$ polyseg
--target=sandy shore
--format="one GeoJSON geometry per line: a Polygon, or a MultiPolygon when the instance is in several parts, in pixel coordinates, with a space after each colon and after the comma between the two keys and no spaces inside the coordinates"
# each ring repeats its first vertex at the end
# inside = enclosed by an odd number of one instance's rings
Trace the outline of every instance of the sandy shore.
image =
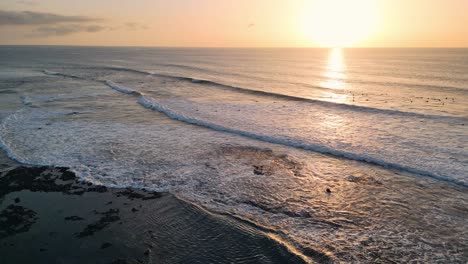
{"type": "Polygon", "coordinates": [[[129,189],[115,189],[80,182],[67,168],[40,167],[24,167],[20,166],[8,169],[0,175],[0,263],[158,263],[230,263],[234,262],[251,263],[303,263],[303,259],[297,256],[256,228],[224,216],[214,215],[193,205],[178,199],[171,194],[129,189]]]}

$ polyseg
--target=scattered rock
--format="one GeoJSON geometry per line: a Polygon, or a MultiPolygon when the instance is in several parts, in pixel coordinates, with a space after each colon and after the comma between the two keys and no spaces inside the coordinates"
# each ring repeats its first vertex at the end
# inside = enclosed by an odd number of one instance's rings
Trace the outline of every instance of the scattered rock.
{"type": "Polygon", "coordinates": [[[360,176],[360,177],[352,175],[350,175],[346,177],[346,180],[350,182],[357,183],[375,185],[381,185],[382,183],[374,178],[370,176],[360,176]]]}
{"type": "Polygon", "coordinates": [[[103,243],[100,248],[101,249],[105,249],[111,246],[112,246],[112,244],[107,242],[103,243]]]}
{"type": "Polygon", "coordinates": [[[67,216],[69,217],[65,217],[64,220],[69,221],[80,221],[84,220],[84,219],[78,216],[67,216]]]}
{"type": "Polygon", "coordinates": [[[36,212],[24,207],[12,204],[11,204],[0,213],[0,239],[20,233],[27,232],[30,228],[35,222],[38,218],[36,216],[36,212]]]}
{"type": "Polygon", "coordinates": [[[77,234],[76,235],[77,237],[82,238],[84,237],[93,235],[94,233],[99,231],[103,229],[109,225],[113,222],[120,220],[119,211],[119,209],[111,209],[103,213],[95,212],[97,214],[101,214],[102,216],[98,221],[87,226],[86,226],[84,230],[77,234]]]}
{"type": "Polygon", "coordinates": [[[136,199],[147,200],[160,198],[162,196],[160,193],[154,192],[146,192],[138,191],[131,189],[127,188],[129,189],[125,189],[124,191],[118,192],[118,195],[125,196],[131,200],[136,199]]]}
{"type": "Polygon", "coordinates": [[[129,262],[127,260],[123,259],[117,259],[113,261],[109,264],[129,264],[129,262]]]}
{"type": "Polygon", "coordinates": [[[20,198],[18,197],[14,199],[15,204],[16,203],[19,203],[20,202],[20,198]]]}
{"type": "Polygon", "coordinates": [[[264,168],[265,167],[261,166],[253,165],[254,170],[253,171],[255,175],[265,175],[264,168]]]}
{"type": "Polygon", "coordinates": [[[359,180],[359,178],[355,176],[351,175],[349,175],[346,179],[351,182],[358,182],[359,180]]]}
{"type": "Polygon", "coordinates": [[[106,186],[100,185],[96,186],[86,189],[88,190],[86,191],[92,192],[96,192],[100,193],[107,192],[107,190],[108,190],[106,186]]]}
{"type": "Polygon", "coordinates": [[[132,212],[135,212],[140,211],[138,209],[134,208],[131,209],[132,212]]]}

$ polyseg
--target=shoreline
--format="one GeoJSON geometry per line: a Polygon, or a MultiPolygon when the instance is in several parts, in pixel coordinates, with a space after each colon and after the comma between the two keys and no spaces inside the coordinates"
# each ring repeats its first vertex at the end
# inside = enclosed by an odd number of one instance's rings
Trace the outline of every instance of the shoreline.
{"type": "MultiPolygon", "coordinates": [[[[294,254],[282,243],[255,227],[232,218],[225,222],[222,216],[213,215],[205,210],[175,197],[171,194],[132,189],[118,189],[81,182],[74,174],[64,167],[31,167],[19,166],[0,173],[0,263],[6,263],[156,263],[180,263],[199,262],[204,263],[216,261],[231,262],[242,261],[253,263],[305,263],[310,262],[294,254]]],[[[318,261],[331,261],[325,256],[317,255],[318,261]]]]}

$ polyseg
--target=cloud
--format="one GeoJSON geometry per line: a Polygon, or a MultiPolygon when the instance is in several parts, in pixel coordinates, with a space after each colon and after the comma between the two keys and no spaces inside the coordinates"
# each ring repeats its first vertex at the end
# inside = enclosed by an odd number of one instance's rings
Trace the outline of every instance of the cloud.
{"type": "Polygon", "coordinates": [[[33,6],[38,4],[38,2],[32,1],[20,0],[15,2],[18,4],[26,5],[30,6],[33,6]]]}
{"type": "Polygon", "coordinates": [[[30,37],[38,37],[59,36],[63,36],[81,32],[94,33],[105,31],[112,30],[112,28],[98,25],[86,25],[72,24],[67,25],[51,26],[46,26],[40,27],[35,29],[32,34],[28,35],[30,37]]]}
{"type": "Polygon", "coordinates": [[[100,19],[83,16],[68,16],[49,13],[26,11],[16,12],[18,11],[8,11],[0,10],[0,26],[13,25],[41,25],[52,24],[67,23],[90,22],[99,21],[100,19]]]}
{"type": "Polygon", "coordinates": [[[129,30],[145,30],[149,28],[146,25],[138,23],[130,22],[128,22],[124,24],[125,28],[129,30]]]}

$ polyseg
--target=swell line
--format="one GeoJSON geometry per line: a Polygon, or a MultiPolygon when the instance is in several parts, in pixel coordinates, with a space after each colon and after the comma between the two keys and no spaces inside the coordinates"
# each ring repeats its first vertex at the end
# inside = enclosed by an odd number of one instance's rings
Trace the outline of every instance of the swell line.
{"type": "MultiPolygon", "coordinates": [[[[396,87],[422,88],[431,89],[437,91],[443,90],[452,92],[467,93],[468,95],[468,89],[466,88],[455,86],[450,86],[431,84],[418,84],[405,82],[393,81],[382,82],[369,80],[363,81],[358,79],[346,78],[337,78],[346,83],[353,84],[371,84],[387,86],[396,87]]],[[[226,74],[222,72],[195,66],[179,64],[166,64],[162,63],[157,65],[161,66],[192,70],[196,71],[212,73],[217,74],[226,74]]],[[[293,82],[290,84],[296,84],[315,89],[326,90],[336,90],[334,89],[309,84],[311,83],[297,82],[293,82]]],[[[234,76],[245,77],[249,77],[253,78],[257,80],[266,80],[268,79],[256,76],[249,76],[244,74],[232,73],[230,71],[229,75],[234,76]]],[[[309,77],[320,78],[324,79],[323,75],[315,74],[308,74],[309,77]]],[[[387,75],[377,74],[371,74],[380,77],[384,77],[387,75]]],[[[355,71],[355,73],[360,74],[370,74],[365,72],[359,72],[355,71]]],[[[418,76],[421,78],[430,78],[430,76],[418,76]]],[[[466,81],[466,79],[462,79],[461,81],[466,81]]],[[[320,66],[316,68],[322,69],[320,66]]],[[[405,76],[409,78],[409,75],[405,76]]]]}
{"type": "Polygon", "coordinates": [[[45,68],[42,72],[47,75],[52,75],[65,77],[78,79],[82,79],[84,78],[74,75],[66,74],[58,72],[50,71],[46,69],[45,68]]]}
{"type": "MultiPolygon", "coordinates": [[[[423,88],[434,90],[443,90],[453,92],[468,93],[468,89],[460,87],[429,84],[419,84],[403,82],[393,81],[384,82],[365,80],[367,81],[363,81],[356,79],[340,79],[343,81],[350,84],[371,84],[388,86],[395,87],[423,88]]],[[[205,69],[200,67],[184,65],[172,64],[157,64],[161,66],[175,67],[185,69],[201,71],[205,72],[209,72],[217,74],[224,74],[220,72],[209,69],[205,69]]],[[[117,70],[126,71],[144,74],[159,75],[169,77],[179,77],[177,76],[173,76],[158,74],[150,72],[139,70],[127,68],[119,67],[104,67],[111,70],[117,70]]],[[[315,89],[324,90],[335,90],[335,89],[323,87],[306,83],[300,82],[290,83],[304,86],[315,89]]],[[[229,73],[230,75],[237,76],[245,76],[247,75],[229,73]]],[[[312,77],[323,78],[323,76],[319,75],[312,75],[312,77]]],[[[260,80],[267,80],[264,78],[254,77],[255,79],[260,80]]],[[[376,76],[382,76],[381,74],[376,76]]]]}
{"type": "MultiPolygon", "coordinates": [[[[177,76],[165,74],[155,73],[125,68],[105,67],[109,69],[132,72],[140,74],[149,75],[179,80],[194,83],[192,84],[206,85],[217,88],[252,95],[276,98],[290,101],[294,101],[310,103],[327,107],[331,107],[344,110],[349,110],[375,114],[394,115],[430,119],[443,119],[443,121],[451,120],[455,122],[459,122],[464,123],[468,122],[468,118],[464,117],[441,115],[426,114],[387,109],[383,109],[364,106],[353,105],[331,102],[308,98],[290,95],[276,93],[258,90],[254,90],[220,83],[207,80],[181,76],[177,76]]],[[[103,82],[108,86],[116,90],[121,89],[125,91],[124,93],[131,94],[141,94],[141,92],[131,90],[113,82],[108,80],[94,80],[92,81],[103,82]]],[[[81,79],[85,79],[78,76],[44,70],[45,74],[81,79]]]]}
{"type": "MultiPolygon", "coordinates": [[[[276,98],[290,101],[294,101],[310,103],[327,107],[332,107],[345,110],[350,110],[368,113],[376,113],[388,115],[395,115],[420,118],[437,119],[452,120],[456,122],[468,122],[468,118],[462,117],[443,115],[426,114],[402,111],[399,110],[383,109],[364,106],[353,105],[331,102],[308,98],[271,92],[256,90],[240,87],[225,84],[208,80],[192,78],[192,77],[177,76],[165,74],[155,73],[138,70],[123,68],[107,67],[110,69],[124,71],[128,71],[136,73],[155,76],[189,82],[201,85],[207,85],[211,87],[242,93],[252,95],[276,98]]],[[[322,87],[308,86],[312,88],[323,89],[322,87]]]]}
{"type": "MultiPolygon", "coordinates": [[[[320,153],[352,160],[360,161],[381,166],[385,168],[390,168],[408,172],[452,183],[464,187],[468,187],[468,183],[442,175],[435,174],[430,172],[395,163],[387,162],[383,160],[367,156],[358,155],[353,153],[338,150],[324,146],[305,143],[298,140],[283,138],[278,138],[237,129],[223,126],[215,123],[188,116],[177,112],[162,104],[153,98],[149,97],[142,93],[135,91],[131,94],[138,94],[140,95],[137,102],[144,107],[161,113],[174,120],[211,129],[218,131],[242,136],[266,142],[320,153]]],[[[125,92],[121,92],[125,94],[130,94],[125,92]]],[[[110,88],[114,89],[113,87],[109,86],[110,88]]]]}

